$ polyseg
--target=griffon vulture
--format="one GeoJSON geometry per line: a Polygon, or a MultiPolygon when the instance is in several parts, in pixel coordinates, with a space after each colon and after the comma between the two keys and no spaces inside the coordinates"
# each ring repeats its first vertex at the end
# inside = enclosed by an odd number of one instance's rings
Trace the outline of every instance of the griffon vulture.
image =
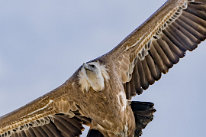
{"type": "Polygon", "coordinates": [[[198,46],[198,44],[206,38],[206,0],[169,0],[144,23],[136,29],[111,51],[95,59],[85,63],[62,85],[50,92],[26,105],[0,118],[0,137],[71,137],[80,136],[84,125],[90,126],[88,137],[96,136],[97,137],[137,137],[141,135],[143,128],[152,120],[154,111],[153,103],[145,102],[131,101],[132,97],[140,94],[156,81],[161,78],[162,73],[167,73],[170,68],[182,58],[187,50],[192,51],[198,46]]]}

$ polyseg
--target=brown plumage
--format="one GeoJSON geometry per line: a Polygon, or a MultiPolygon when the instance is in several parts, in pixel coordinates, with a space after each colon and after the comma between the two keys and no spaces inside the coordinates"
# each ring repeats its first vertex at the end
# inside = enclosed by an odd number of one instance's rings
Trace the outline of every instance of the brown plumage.
{"type": "Polygon", "coordinates": [[[182,58],[187,50],[191,51],[195,49],[201,41],[205,40],[206,36],[206,0],[168,0],[161,8],[142,25],[134,31],[127,37],[116,47],[106,54],[94,60],[88,62],[82,65],[64,84],[52,91],[28,104],[23,107],[0,118],[0,137],[73,137],[82,135],[83,125],[91,126],[88,136],[105,137],[125,137],[140,136],[144,127],[152,120],[155,110],[152,103],[144,102],[130,102],[131,97],[140,94],[156,81],[160,79],[162,73],[167,73],[170,68],[182,58]]]}

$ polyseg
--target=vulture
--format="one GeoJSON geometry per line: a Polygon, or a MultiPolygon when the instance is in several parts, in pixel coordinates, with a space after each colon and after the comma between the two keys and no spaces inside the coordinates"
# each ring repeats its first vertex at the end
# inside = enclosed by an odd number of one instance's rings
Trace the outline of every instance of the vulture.
{"type": "Polygon", "coordinates": [[[184,57],[186,52],[194,50],[206,37],[206,0],[169,0],[139,27],[130,34],[121,42],[109,52],[95,59],[82,64],[68,80],[60,86],[48,93],[42,96],[20,108],[10,113],[0,117],[0,137],[73,137],[80,136],[84,129],[83,124],[90,127],[87,137],[141,137],[142,131],[152,119],[155,111],[153,102],[146,102],[132,101],[132,97],[139,95],[151,85],[161,78],[161,75],[167,73],[170,68],[175,64],[179,62],[179,59],[184,57]]]}

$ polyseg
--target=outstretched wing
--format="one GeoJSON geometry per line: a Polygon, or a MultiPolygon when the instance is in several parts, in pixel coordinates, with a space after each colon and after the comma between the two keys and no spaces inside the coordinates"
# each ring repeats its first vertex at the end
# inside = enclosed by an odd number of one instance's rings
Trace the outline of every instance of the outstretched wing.
{"type": "Polygon", "coordinates": [[[141,94],[143,90],[147,89],[151,84],[160,79],[162,73],[167,73],[170,68],[179,61],[180,58],[184,57],[187,50],[191,51],[195,49],[201,41],[205,40],[206,36],[206,0],[168,0],[159,10],[150,17],[147,21],[134,31],[126,38],[116,47],[106,55],[112,58],[111,59],[112,63],[115,64],[117,71],[121,77],[123,83],[125,88],[126,94],[128,99],[137,94],[141,94]]]}
{"type": "Polygon", "coordinates": [[[78,106],[72,101],[68,97],[68,92],[67,94],[68,89],[73,90],[69,87],[68,82],[53,91],[41,97],[21,108],[11,113],[0,118],[0,137],[74,137],[79,136],[82,132],[83,128],[82,124],[86,124],[86,125],[90,124],[91,120],[81,115],[78,110],[78,106]]]}

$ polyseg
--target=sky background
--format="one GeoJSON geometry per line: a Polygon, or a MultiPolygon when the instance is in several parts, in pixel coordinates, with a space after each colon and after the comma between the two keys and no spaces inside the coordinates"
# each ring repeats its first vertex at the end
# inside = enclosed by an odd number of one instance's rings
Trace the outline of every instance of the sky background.
{"type": "MultiPolygon", "coordinates": [[[[109,51],[128,35],[132,31],[142,23],[163,4],[165,0],[106,0],[102,1],[98,0],[83,1],[77,0],[34,0],[36,1],[20,0],[16,1],[12,0],[2,0],[0,3],[0,116],[20,107],[55,88],[60,85],[69,78],[72,74],[82,63],[97,57],[109,51]]],[[[206,113],[206,94],[205,90],[206,64],[206,42],[204,42],[194,51],[190,53],[188,52],[185,58],[172,68],[167,75],[163,75],[160,81],[157,82],[141,95],[134,98],[134,100],[149,101],[154,102],[157,110],[154,119],[143,132],[143,137],[206,137],[206,121],[205,117],[206,113]]],[[[82,136],[86,136],[85,132],[82,136]]]]}

